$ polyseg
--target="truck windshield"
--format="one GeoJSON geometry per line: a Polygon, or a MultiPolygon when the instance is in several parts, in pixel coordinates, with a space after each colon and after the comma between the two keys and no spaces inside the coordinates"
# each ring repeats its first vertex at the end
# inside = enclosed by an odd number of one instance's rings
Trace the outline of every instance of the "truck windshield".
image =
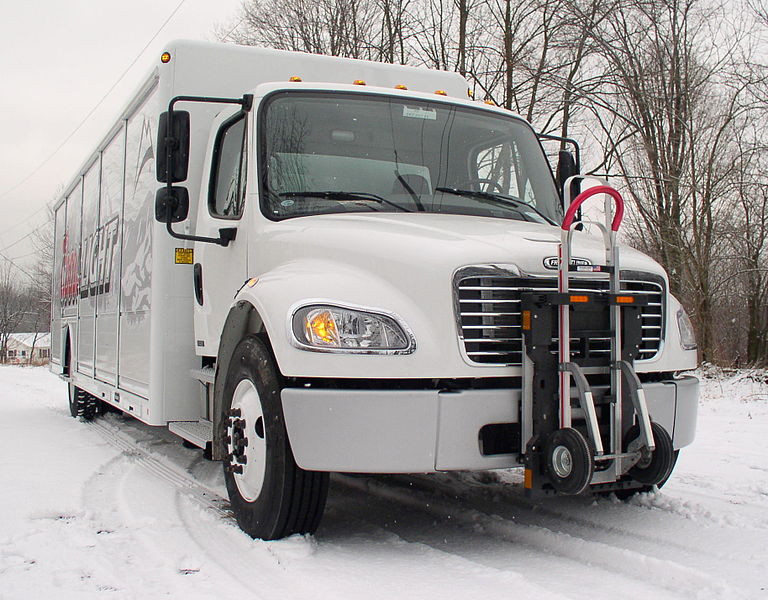
{"type": "Polygon", "coordinates": [[[262,209],[271,220],[319,214],[355,212],[422,212],[503,218],[543,223],[559,222],[562,211],[555,185],[543,152],[531,128],[520,119],[480,109],[443,103],[367,94],[289,92],[272,95],[261,115],[261,151],[262,209]]]}

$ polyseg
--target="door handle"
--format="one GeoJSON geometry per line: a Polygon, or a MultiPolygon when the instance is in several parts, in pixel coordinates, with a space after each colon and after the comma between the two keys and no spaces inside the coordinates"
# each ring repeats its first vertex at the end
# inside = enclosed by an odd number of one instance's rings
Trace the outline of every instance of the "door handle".
{"type": "Polygon", "coordinates": [[[194,288],[195,296],[197,303],[201,306],[203,306],[203,289],[202,266],[200,263],[195,263],[193,269],[194,288]]]}

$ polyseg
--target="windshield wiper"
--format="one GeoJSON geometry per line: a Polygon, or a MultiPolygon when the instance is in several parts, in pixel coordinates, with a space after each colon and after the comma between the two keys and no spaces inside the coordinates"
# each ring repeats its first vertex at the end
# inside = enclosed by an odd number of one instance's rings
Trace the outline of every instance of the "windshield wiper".
{"type": "Polygon", "coordinates": [[[446,187],[435,187],[436,191],[438,191],[464,197],[472,197],[482,201],[496,205],[508,206],[512,208],[517,208],[524,207],[529,209],[549,223],[555,224],[551,219],[542,213],[534,206],[519,199],[508,196],[504,194],[477,190],[468,190],[446,187]]]}
{"type": "Polygon", "coordinates": [[[280,193],[279,196],[284,197],[297,197],[320,198],[342,201],[370,201],[388,205],[404,212],[412,212],[411,210],[396,203],[372,193],[364,192],[349,192],[328,190],[330,191],[308,191],[286,192],[280,193]]]}
{"type": "Polygon", "coordinates": [[[396,168],[395,173],[396,178],[411,197],[416,205],[418,210],[423,212],[425,209],[418,194],[417,195],[412,187],[396,168]]]}

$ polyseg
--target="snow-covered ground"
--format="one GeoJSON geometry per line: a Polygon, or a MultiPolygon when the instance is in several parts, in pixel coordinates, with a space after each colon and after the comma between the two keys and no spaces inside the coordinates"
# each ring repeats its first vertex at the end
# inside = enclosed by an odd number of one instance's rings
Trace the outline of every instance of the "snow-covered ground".
{"type": "Polygon", "coordinates": [[[204,461],[199,451],[185,449],[171,434],[113,414],[89,424],[69,417],[64,384],[42,368],[0,367],[0,599],[141,598],[381,599],[512,599],[751,598],[768,599],[768,390],[764,374],[742,372],[704,382],[697,441],[682,453],[673,477],[660,493],[642,495],[624,504],[614,499],[562,498],[532,502],[525,498],[516,472],[464,476],[334,477],[325,518],[316,536],[269,542],[254,541],[241,533],[227,511],[220,464],[204,461]]]}

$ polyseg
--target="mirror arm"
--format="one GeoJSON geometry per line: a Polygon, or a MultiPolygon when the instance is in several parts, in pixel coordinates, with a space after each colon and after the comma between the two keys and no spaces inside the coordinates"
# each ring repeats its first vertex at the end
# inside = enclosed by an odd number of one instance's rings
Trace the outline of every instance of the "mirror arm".
{"type": "Polygon", "coordinates": [[[537,138],[555,141],[559,141],[562,143],[571,144],[574,149],[574,156],[577,170],[580,171],[581,165],[580,147],[578,141],[572,138],[549,134],[537,133],[537,138]]]}
{"type": "MultiPolygon", "coordinates": [[[[172,195],[173,152],[178,142],[173,136],[173,128],[172,130],[174,105],[178,102],[184,101],[210,103],[237,104],[241,105],[243,111],[249,112],[253,105],[253,94],[246,94],[241,98],[230,98],[187,96],[177,96],[171,99],[168,106],[168,116],[166,134],[166,172],[167,176],[166,181],[169,199],[172,195]]],[[[219,238],[215,238],[183,234],[179,234],[172,229],[172,216],[176,207],[169,204],[166,216],[166,228],[169,235],[174,238],[182,240],[212,243],[226,247],[236,239],[237,228],[220,228],[219,233],[219,238]]]]}
{"type": "Polygon", "coordinates": [[[170,174],[173,174],[173,151],[178,144],[178,140],[173,137],[173,121],[174,105],[178,102],[192,102],[226,104],[239,104],[244,112],[250,112],[253,105],[253,94],[246,94],[239,98],[231,98],[196,96],[177,96],[171,99],[168,106],[168,116],[166,132],[166,161],[167,185],[170,190],[172,183],[170,174]]]}
{"type": "Polygon", "coordinates": [[[171,237],[182,240],[203,242],[208,243],[213,243],[227,248],[230,242],[236,239],[237,228],[219,228],[220,238],[215,238],[183,234],[173,231],[171,224],[171,218],[173,213],[172,206],[169,206],[166,218],[166,229],[171,237]]]}

